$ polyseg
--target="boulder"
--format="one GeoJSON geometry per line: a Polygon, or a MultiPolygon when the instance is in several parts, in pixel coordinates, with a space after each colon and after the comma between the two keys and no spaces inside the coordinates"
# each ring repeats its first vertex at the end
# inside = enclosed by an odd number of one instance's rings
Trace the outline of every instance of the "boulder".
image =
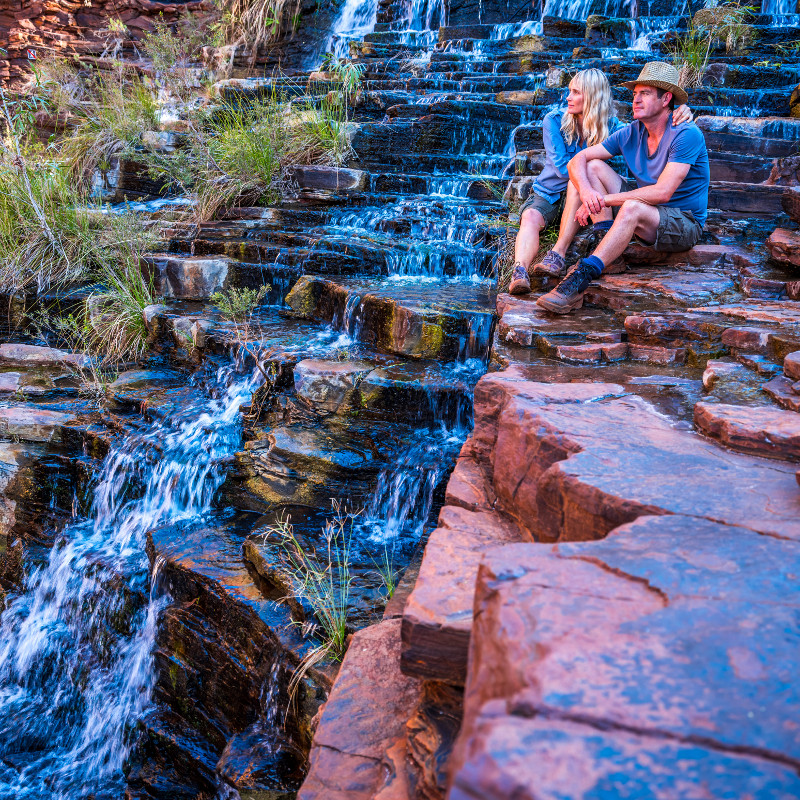
{"type": "Polygon", "coordinates": [[[794,665],[800,637],[794,621],[800,605],[793,578],[800,566],[800,544],[695,517],[673,515],[641,518],[615,530],[603,541],[553,545],[521,544],[496,548],[486,555],[479,570],[463,723],[453,765],[452,798],[553,797],[544,788],[570,786],[565,795],[602,796],[601,786],[625,787],[629,797],[640,797],[639,785],[653,797],[790,797],[798,788],[796,766],[800,761],[800,731],[794,723],[800,704],[794,665]],[[719,790],[709,790],[709,781],[719,781],[719,790]]]}
{"type": "Polygon", "coordinates": [[[694,418],[698,430],[733,448],[776,458],[796,460],[800,458],[800,413],[763,406],[741,406],[718,403],[699,402],[695,405],[694,418]]]}
{"type": "Polygon", "coordinates": [[[381,788],[386,776],[384,762],[390,750],[404,740],[406,724],[419,698],[420,689],[418,681],[401,673],[397,656],[400,636],[400,620],[388,620],[359,631],[354,635],[321,716],[310,754],[308,774],[297,796],[299,800],[371,800],[381,788]]]}
{"type": "Polygon", "coordinates": [[[227,257],[206,258],[201,257],[153,256],[148,258],[154,270],[158,289],[164,296],[177,299],[187,299],[202,300],[207,299],[214,293],[222,289],[228,275],[231,259],[227,257]]]}
{"type": "Polygon", "coordinates": [[[795,267],[800,267],[800,234],[785,229],[777,228],[772,233],[766,241],[766,247],[772,259],[782,264],[789,265],[795,267]]]}
{"type": "Polygon", "coordinates": [[[373,369],[373,365],[358,361],[329,361],[318,359],[306,359],[297,363],[294,368],[294,384],[297,395],[304,399],[313,409],[325,413],[333,413],[357,403],[356,390],[363,378],[373,369]]]}

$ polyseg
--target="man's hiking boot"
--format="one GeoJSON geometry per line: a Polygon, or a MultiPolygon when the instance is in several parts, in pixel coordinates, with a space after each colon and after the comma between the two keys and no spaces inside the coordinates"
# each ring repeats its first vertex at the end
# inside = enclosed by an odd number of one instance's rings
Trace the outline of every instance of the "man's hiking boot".
{"type": "Polygon", "coordinates": [[[526,294],[531,291],[531,287],[527,269],[517,262],[514,266],[511,279],[509,286],[509,293],[515,295],[526,294]]]}
{"type": "Polygon", "coordinates": [[[585,291],[593,279],[594,274],[590,267],[581,261],[570,269],[566,276],[554,289],[538,298],[536,302],[539,306],[552,313],[565,314],[582,306],[585,291]]]}
{"type": "Polygon", "coordinates": [[[566,263],[564,257],[551,250],[540,261],[532,267],[532,274],[536,275],[560,278],[566,271],[566,263]]]}

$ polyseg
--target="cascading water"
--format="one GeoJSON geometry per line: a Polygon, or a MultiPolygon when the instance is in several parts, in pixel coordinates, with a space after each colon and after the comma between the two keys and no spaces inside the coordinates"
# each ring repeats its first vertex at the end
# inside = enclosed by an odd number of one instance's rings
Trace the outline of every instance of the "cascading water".
{"type": "Polygon", "coordinates": [[[223,460],[239,443],[238,410],[260,383],[260,372],[244,377],[231,366],[220,369],[207,392],[199,391],[199,398],[173,418],[152,425],[112,447],[103,465],[90,518],[69,524],[57,539],[46,562],[31,573],[22,592],[11,600],[2,616],[0,643],[0,797],[19,800],[120,798],[124,787],[123,766],[131,745],[136,722],[148,707],[154,680],[151,655],[158,613],[165,603],[149,573],[144,544],[146,532],[157,525],[198,516],[210,509],[215,493],[226,475],[223,460]]]}
{"type": "Polygon", "coordinates": [[[378,4],[377,0],[346,0],[330,34],[325,50],[331,53],[337,58],[347,57],[350,41],[359,40],[367,33],[373,31],[376,23],[378,4]]]}

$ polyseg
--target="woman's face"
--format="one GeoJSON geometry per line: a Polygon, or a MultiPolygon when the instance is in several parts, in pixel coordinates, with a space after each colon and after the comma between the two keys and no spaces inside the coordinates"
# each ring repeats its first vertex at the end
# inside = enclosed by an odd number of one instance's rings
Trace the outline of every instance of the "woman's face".
{"type": "Polygon", "coordinates": [[[579,115],[583,113],[584,109],[584,96],[573,80],[569,85],[569,91],[567,101],[567,107],[568,113],[575,115],[579,115]]]}

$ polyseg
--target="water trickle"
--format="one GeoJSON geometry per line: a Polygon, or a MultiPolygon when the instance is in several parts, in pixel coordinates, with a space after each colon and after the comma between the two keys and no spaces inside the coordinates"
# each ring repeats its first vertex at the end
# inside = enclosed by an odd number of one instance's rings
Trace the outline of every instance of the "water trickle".
{"type": "Polygon", "coordinates": [[[120,797],[124,788],[123,766],[131,745],[136,722],[149,706],[154,677],[151,655],[158,615],[168,599],[159,592],[159,561],[150,575],[144,549],[146,531],[158,525],[199,516],[209,509],[226,472],[223,460],[238,446],[238,410],[260,383],[260,372],[244,377],[228,366],[217,373],[206,390],[198,386],[198,400],[176,416],[128,436],[108,453],[96,489],[91,517],[67,525],[50,551],[48,560],[30,573],[22,592],[11,599],[3,615],[0,640],[0,797],[33,800],[48,798],[120,797]]]}

